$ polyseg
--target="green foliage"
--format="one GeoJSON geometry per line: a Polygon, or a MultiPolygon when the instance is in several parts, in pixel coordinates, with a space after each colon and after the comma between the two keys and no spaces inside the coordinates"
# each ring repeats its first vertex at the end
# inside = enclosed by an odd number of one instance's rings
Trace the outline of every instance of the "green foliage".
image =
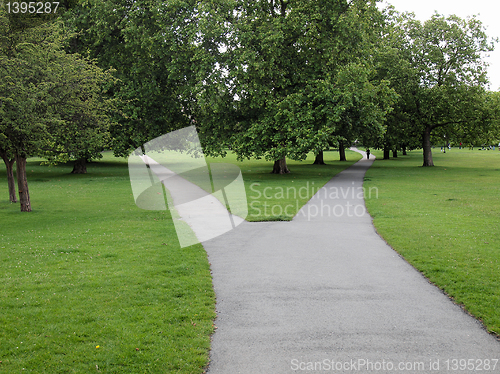
{"type": "MultiPolygon", "coordinates": [[[[111,102],[103,97],[103,85],[113,80],[110,73],[104,72],[93,63],[75,54],[67,54],[63,49],[64,41],[67,37],[60,22],[35,22],[32,27],[19,27],[11,22],[9,14],[2,8],[0,12],[0,81],[0,154],[7,165],[11,159],[16,158],[20,207],[23,212],[31,211],[30,199],[25,167],[26,157],[36,155],[47,155],[53,161],[66,160],[70,158],[89,159],[99,156],[107,142],[108,112],[111,102]]],[[[13,175],[9,172],[9,185],[11,198],[13,202],[14,190],[13,175]]]]}
{"type": "Polygon", "coordinates": [[[183,2],[179,1],[141,0],[137,1],[121,0],[85,0],[66,17],[66,24],[78,34],[70,43],[69,49],[89,56],[97,60],[100,67],[106,69],[111,68],[115,69],[118,80],[109,91],[110,95],[120,101],[120,116],[116,117],[116,122],[110,129],[112,137],[112,147],[116,155],[127,155],[131,150],[156,137],[177,129],[191,125],[196,117],[197,109],[195,93],[197,84],[201,79],[198,72],[206,64],[200,49],[210,49],[212,43],[208,25],[201,31],[207,34],[200,35],[200,28],[203,22],[212,24],[208,19],[199,19],[204,12],[203,7],[207,5],[202,2],[193,1],[183,2]]]}
{"type": "Polygon", "coordinates": [[[75,54],[66,54],[62,48],[65,37],[64,32],[59,23],[45,23],[16,33],[6,18],[0,14],[1,24],[7,36],[1,45],[0,56],[0,105],[2,113],[0,120],[1,146],[23,157],[44,154],[55,158],[65,154],[64,158],[97,157],[107,143],[108,112],[111,103],[103,97],[103,84],[113,80],[109,72],[104,72],[93,63],[75,54]],[[16,39],[16,44],[8,43],[16,39]]]}
{"type": "Polygon", "coordinates": [[[404,147],[407,149],[413,149],[421,147],[422,142],[421,137],[421,131],[417,129],[412,120],[411,111],[415,109],[412,93],[418,89],[418,76],[416,70],[412,68],[410,62],[403,57],[400,49],[390,46],[385,38],[374,52],[375,67],[378,79],[384,79],[390,81],[390,86],[397,94],[397,98],[393,104],[393,109],[386,118],[386,131],[383,137],[370,142],[373,148],[384,149],[400,149],[404,147]]]}
{"type": "Polygon", "coordinates": [[[482,102],[477,104],[482,106],[481,112],[482,116],[480,121],[471,122],[469,126],[460,128],[450,136],[451,140],[456,144],[461,141],[465,145],[473,146],[492,145],[498,145],[500,141],[500,92],[486,92],[482,98],[482,102]]]}
{"type": "Polygon", "coordinates": [[[241,158],[263,157],[268,160],[303,159],[309,151],[317,152],[338,140],[348,143],[357,139],[368,145],[395,148],[415,148],[423,139],[424,129],[430,135],[434,129],[444,127],[435,133],[438,138],[467,132],[466,128],[479,128],[484,117],[483,106],[486,66],[481,59],[481,53],[492,49],[479,21],[474,18],[463,20],[455,16],[445,17],[436,14],[423,24],[409,14],[400,14],[390,7],[383,16],[371,0],[306,1],[294,0],[270,2],[221,0],[213,1],[162,2],[158,0],[112,0],[108,1],[86,0],[65,16],[66,24],[79,33],[71,42],[69,49],[94,57],[102,68],[116,68],[119,79],[108,93],[122,102],[121,114],[111,128],[113,150],[122,156],[156,136],[196,123],[206,151],[213,155],[223,155],[228,147],[241,158]]]}
{"type": "Polygon", "coordinates": [[[365,145],[370,145],[376,143],[386,133],[387,123],[387,117],[393,110],[392,106],[397,99],[397,94],[389,85],[389,81],[375,77],[373,68],[360,64],[354,65],[350,64],[339,71],[338,78],[338,83],[334,85],[341,91],[342,100],[334,106],[339,106],[344,109],[339,121],[335,125],[331,127],[335,134],[346,140],[348,145],[357,139],[365,145]]]}
{"type": "MultiPolygon", "coordinates": [[[[424,150],[424,166],[433,166],[430,150],[431,136],[434,132],[438,138],[452,140],[452,134],[461,134],[470,133],[470,129],[478,129],[483,126],[488,115],[485,110],[486,64],[482,59],[482,53],[493,50],[493,45],[484,32],[481,22],[474,17],[465,20],[453,15],[446,18],[438,14],[433,15],[431,19],[423,23],[415,19],[413,14],[395,12],[394,8],[389,8],[387,26],[382,53],[378,55],[378,70],[380,75],[392,82],[391,86],[398,92],[400,98],[389,121],[389,132],[383,146],[398,147],[402,142],[407,143],[415,138],[415,133],[420,133],[424,150]]],[[[475,131],[479,135],[483,131],[475,131]]]]}
{"type": "Polygon", "coordinates": [[[352,127],[357,135],[364,132],[380,134],[383,130],[383,120],[391,96],[386,84],[371,81],[370,65],[362,62],[370,53],[368,48],[379,14],[373,4],[367,1],[294,1],[269,2],[239,1],[226,15],[226,39],[221,44],[225,49],[217,61],[218,65],[200,96],[200,102],[204,112],[201,129],[205,148],[212,154],[223,154],[227,146],[241,158],[264,157],[268,160],[277,160],[287,157],[297,160],[304,159],[309,151],[325,149],[335,135],[347,134],[352,127]]]}

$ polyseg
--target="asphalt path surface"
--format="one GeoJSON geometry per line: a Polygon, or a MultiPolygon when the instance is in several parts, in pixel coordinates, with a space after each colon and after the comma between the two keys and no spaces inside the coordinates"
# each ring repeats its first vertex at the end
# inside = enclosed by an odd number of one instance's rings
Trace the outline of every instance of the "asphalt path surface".
{"type": "Polygon", "coordinates": [[[471,373],[475,372],[500,373],[500,362],[495,363],[500,357],[500,342],[485,331],[481,324],[466,313],[397,254],[376,232],[366,211],[361,191],[364,174],[373,162],[373,158],[363,159],[330,180],[302,209],[291,222],[244,223],[228,233],[203,243],[209,257],[217,300],[217,329],[212,338],[211,361],[207,373],[247,374],[316,373],[326,372],[345,373],[471,373]]]}

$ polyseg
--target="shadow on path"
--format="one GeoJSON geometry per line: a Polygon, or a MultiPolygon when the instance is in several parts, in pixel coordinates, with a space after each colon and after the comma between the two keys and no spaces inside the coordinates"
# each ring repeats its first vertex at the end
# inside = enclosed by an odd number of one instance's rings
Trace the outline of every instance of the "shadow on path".
{"type": "Polygon", "coordinates": [[[477,321],[465,313],[396,253],[378,236],[365,209],[362,193],[363,176],[372,163],[373,155],[369,161],[365,158],[331,179],[301,210],[291,222],[243,223],[233,231],[204,243],[212,267],[214,288],[217,296],[217,329],[213,337],[209,373],[273,374],[307,372],[446,373],[454,372],[469,373],[473,370],[452,370],[453,359],[473,359],[474,365],[484,364],[484,360],[500,359],[500,343],[485,331],[477,321]]]}

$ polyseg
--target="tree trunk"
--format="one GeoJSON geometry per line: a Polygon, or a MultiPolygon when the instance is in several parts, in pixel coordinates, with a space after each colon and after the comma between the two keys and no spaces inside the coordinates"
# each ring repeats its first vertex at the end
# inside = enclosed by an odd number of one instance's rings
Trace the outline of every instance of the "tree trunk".
{"type": "Polygon", "coordinates": [[[72,171],[71,173],[76,174],[85,174],[87,173],[86,164],[87,161],[86,158],[81,158],[76,160],[72,171]]]}
{"type": "Polygon", "coordinates": [[[32,210],[30,200],[26,170],[26,157],[21,156],[17,154],[15,158],[16,162],[16,168],[17,166],[16,172],[18,183],[19,200],[21,207],[21,212],[31,212],[32,210]]]}
{"type": "Polygon", "coordinates": [[[393,158],[397,158],[398,157],[398,153],[396,149],[394,149],[393,152],[393,158]]]}
{"type": "Polygon", "coordinates": [[[0,154],[6,166],[9,194],[9,199],[11,203],[15,203],[18,201],[17,200],[14,175],[13,171],[13,167],[15,160],[16,159],[9,159],[6,153],[3,152],[0,154]]]}
{"type": "Polygon", "coordinates": [[[346,161],[345,149],[343,141],[339,141],[339,149],[340,161],[346,161]]]}
{"type": "Polygon", "coordinates": [[[383,154],[383,160],[389,160],[390,158],[390,149],[388,147],[384,147],[383,154]]]}
{"type": "Polygon", "coordinates": [[[290,173],[289,169],[287,167],[286,163],[286,159],[284,156],[283,158],[275,161],[274,164],[273,171],[270,173],[275,174],[285,174],[290,173]]]}
{"type": "Polygon", "coordinates": [[[324,161],[324,158],[323,151],[321,151],[316,155],[315,160],[313,164],[316,165],[326,165],[324,161]]]}
{"type": "Polygon", "coordinates": [[[424,130],[423,135],[423,165],[421,165],[425,167],[430,166],[434,166],[433,162],[431,144],[431,127],[429,126],[424,130]]]}
{"type": "Polygon", "coordinates": [[[402,153],[403,155],[407,155],[407,152],[406,147],[404,144],[402,148],[402,153]]]}

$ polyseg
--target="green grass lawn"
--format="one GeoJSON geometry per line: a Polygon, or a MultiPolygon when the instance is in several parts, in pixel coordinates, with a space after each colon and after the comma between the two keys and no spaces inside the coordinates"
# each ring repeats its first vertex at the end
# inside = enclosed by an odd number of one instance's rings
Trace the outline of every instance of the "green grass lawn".
{"type": "MultiPolygon", "coordinates": [[[[207,364],[215,310],[215,300],[207,255],[200,244],[180,249],[170,213],[166,211],[145,211],[136,207],[131,190],[126,159],[115,159],[109,152],[103,159],[88,166],[88,175],[71,175],[72,165],[40,166],[41,159],[30,159],[27,168],[33,213],[20,213],[19,204],[9,204],[4,164],[0,165],[0,354],[0,371],[7,373],[87,373],[92,372],[115,373],[202,373],[207,364]]],[[[311,157],[304,163],[289,161],[291,175],[271,175],[272,163],[261,160],[236,162],[234,156],[209,162],[235,162],[242,170],[250,204],[248,220],[288,219],[330,178],[360,158],[357,153],[347,152],[348,162],[332,162],[339,157],[337,152],[325,152],[326,166],[313,166],[311,157]],[[279,187],[306,187],[298,204],[289,199],[277,199],[275,195],[279,187]],[[257,211],[268,202],[279,207],[294,204],[289,216],[257,211]],[[252,198],[267,187],[272,199],[252,198]]]]}
{"type": "MultiPolygon", "coordinates": [[[[86,175],[71,175],[71,165],[40,166],[40,160],[31,159],[27,166],[33,213],[20,213],[18,204],[9,204],[4,165],[0,165],[0,325],[0,371],[36,373],[202,373],[207,364],[214,318],[215,301],[207,255],[200,244],[180,250],[169,211],[143,211],[134,204],[126,162],[107,153],[102,161],[90,164],[86,175]]],[[[437,148],[434,168],[421,168],[421,152],[411,152],[409,156],[374,163],[366,175],[366,187],[378,187],[379,194],[366,202],[379,233],[411,263],[468,310],[483,321],[490,331],[500,334],[500,152],[456,150],[441,154],[437,148]]],[[[338,152],[326,152],[326,166],[312,166],[312,157],[302,163],[289,161],[290,175],[270,175],[272,164],[258,159],[237,163],[233,156],[209,162],[233,162],[242,169],[249,206],[248,220],[290,219],[312,194],[334,175],[360,158],[357,153],[347,152],[349,162],[337,162],[338,152]],[[304,193],[296,198],[285,191],[301,188],[304,193]],[[284,212],[287,205],[296,207],[284,212]]]]}
{"type": "Polygon", "coordinates": [[[89,173],[85,175],[71,175],[71,166],[62,165],[57,167],[40,166],[40,161],[29,160],[28,175],[33,213],[20,213],[18,204],[9,204],[4,166],[0,167],[0,324],[0,371],[7,373],[87,373],[94,372],[117,373],[201,373],[208,362],[208,355],[213,327],[215,297],[206,253],[200,244],[180,250],[169,213],[139,210],[134,203],[125,160],[114,159],[108,154],[102,161],[89,165],[89,173]]]}
{"type": "Polygon", "coordinates": [[[375,226],[384,239],[408,261],[445,292],[483,322],[490,332],[500,335],[500,151],[461,150],[453,148],[445,154],[434,148],[434,168],[422,168],[422,151],[411,151],[408,156],[401,156],[395,159],[382,160],[382,152],[374,152],[378,159],[365,175],[365,187],[378,187],[378,199],[373,195],[366,202],[369,213],[373,216],[375,226]]]}

